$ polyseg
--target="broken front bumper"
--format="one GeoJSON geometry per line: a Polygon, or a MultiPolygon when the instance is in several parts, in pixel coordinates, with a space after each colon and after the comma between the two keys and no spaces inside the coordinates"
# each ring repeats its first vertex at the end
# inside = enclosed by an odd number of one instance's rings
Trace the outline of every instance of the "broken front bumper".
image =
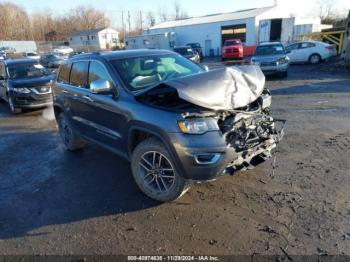
{"type": "Polygon", "coordinates": [[[272,154],[277,145],[284,135],[283,131],[286,120],[273,120],[276,125],[274,134],[256,146],[240,152],[236,152],[234,148],[227,145],[226,141],[223,139],[223,135],[219,132],[209,132],[203,135],[197,136],[186,135],[175,133],[170,134],[173,155],[176,161],[175,162],[180,174],[187,179],[198,182],[213,180],[222,175],[232,174],[240,170],[250,169],[267,160],[272,154]]]}
{"type": "Polygon", "coordinates": [[[274,119],[275,129],[275,134],[271,135],[271,137],[263,142],[254,147],[244,150],[240,152],[235,152],[234,148],[230,148],[233,153],[233,161],[229,162],[222,174],[229,174],[231,175],[238,171],[253,169],[258,165],[264,162],[271,157],[278,144],[282,139],[284,135],[284,127],[287,120],[274,119]]]}

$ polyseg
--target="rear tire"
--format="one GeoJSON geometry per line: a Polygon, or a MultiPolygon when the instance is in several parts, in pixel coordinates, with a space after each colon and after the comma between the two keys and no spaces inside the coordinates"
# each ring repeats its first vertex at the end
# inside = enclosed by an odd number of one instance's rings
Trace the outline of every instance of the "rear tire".
{"type": "Polygon", "coordinates": [[[181,176],[179,174],[175,167],[173,159],[166,148],[158,139],[150,138],[137,145],[133,153],[131,162],[132,174],[137,185],[144,194],[153,199],[162,202],[170,202],[176,200],[186,193],[190,186],[188,182],[181,176]]]}
{"type": "Polygon", "coordinates": [[[310,56],[308,60],[310,64],[319,64],[322,60],[321,56],[318,54],[314,54],[310,55],[310,56]]]}
{"type": "Polygon", "coordinates": [[[71,126],[64,113],[61,113],[58,117],[57,121],[58,123],[59,133],[64,146],[66,150],[71,151],[75,151],[80,150],[85,146],[86,142],[78,136],[71,126]]]}

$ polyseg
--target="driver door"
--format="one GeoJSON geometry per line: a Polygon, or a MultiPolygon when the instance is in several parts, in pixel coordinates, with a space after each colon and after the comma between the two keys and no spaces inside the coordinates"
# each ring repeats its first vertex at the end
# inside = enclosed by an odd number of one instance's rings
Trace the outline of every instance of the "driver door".
{"type": "Polygon", "coordinates": [[[80,101],[80,120],[87,128],[88,136],[92,139],[122,154],[124,153],[123,142],[126,138],[124,132],[127,121],[125,110],[120,109],[121,101],[110,93],[106,94],[93,94],[90,90],[91,83],[96,80],[105,80],[110,82],[112,88],[117,88],[116,84],[113,80],[106,67],[102,62],[93,59],[89,64],[87,89],[83,90],[84,94],[80,101]]]}

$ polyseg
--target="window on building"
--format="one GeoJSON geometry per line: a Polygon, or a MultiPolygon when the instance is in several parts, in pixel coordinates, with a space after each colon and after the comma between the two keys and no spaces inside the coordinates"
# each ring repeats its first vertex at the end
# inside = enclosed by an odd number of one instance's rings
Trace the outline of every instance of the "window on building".
{"type": "Polygon", "coordinates": [[[85,88],[87,87],[88,68],[88,62],[78,62],[74,63],[71,70],[70,79],[70,84],[74,86],[85,88]]]}
{"type": "Polygon", "coordinates": [[[69,84],[69,77],[71,66],[71,64],[63,64],[60,68],[57,80],[57,82],[67,84],[69,84]]]}

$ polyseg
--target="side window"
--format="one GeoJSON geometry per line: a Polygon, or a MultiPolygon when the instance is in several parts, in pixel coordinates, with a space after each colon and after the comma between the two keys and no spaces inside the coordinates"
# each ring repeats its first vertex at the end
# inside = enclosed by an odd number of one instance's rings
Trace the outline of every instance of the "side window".
{"type": "Polygon", "coordinates": [[[88,66],[88,62],[77,62],[73,63],[70,76],[70,84],[74,86],[85,88],[87,87],[87,82],[88,66]]]}
{"type": "Polygon", "coordinates": [[[299,44],[293,44],[289,46],[285,49],[288,51],[290,51],[298,49],[299,44]]]}
{"type": "Polygon", "coordinates": [[[57,79],[57,82],[65,84],[69,84],[69,76],[70,72],[71,64],[64,64],[62,65],[61,65],[57,79]]]}
{"type": "Polygon", "coordinates": [[[315,44],[306,42],[305,43],[301,43],[301,45],[300,49],[310,48],[315,46],[315,44]]]}
{"type": "Polygon", "coordinates": [[[90,86],[91,82],[92,82],[96,80],[106,80],[110,82],[112,85],[112,80],[109,74],[106,70],[104,66],[98,62],[94,61],[91,61],[90,63],[89,72],[89,76],[88,83],[90,86]]]}

